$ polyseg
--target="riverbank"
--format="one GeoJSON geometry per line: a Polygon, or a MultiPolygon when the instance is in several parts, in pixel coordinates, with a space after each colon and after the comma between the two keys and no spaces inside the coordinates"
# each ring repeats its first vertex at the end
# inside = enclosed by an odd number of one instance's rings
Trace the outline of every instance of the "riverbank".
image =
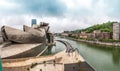
{"type": "Polygon", "coordinates": [[[120,43],[118,42],[119,43],[113,42],[106,42],[94,41],[90,41],[81,39],[77,39],[69,37],[65,37],[65,38],[76,41],[81,42],[83,42],[93,44],[104,46],[111,46],[120,47],[120,43]]]}

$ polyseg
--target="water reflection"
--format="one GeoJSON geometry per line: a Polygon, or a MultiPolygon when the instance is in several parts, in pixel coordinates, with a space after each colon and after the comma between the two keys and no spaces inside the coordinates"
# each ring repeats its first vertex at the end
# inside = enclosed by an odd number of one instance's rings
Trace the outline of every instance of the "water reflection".
{"type": "Polygon", "coordinates": [[[114,64],[117,64],[117,66],[120,62],[120,49],[116,48],[114,49],[113,49],[112,53],[112,57],[114,64]]]}
{"type": "Polygon", "coordinates": [[[107,46],[103,46],[94,44],[83,43],[81,42],[77,42],[75,43],[81,44],[81,43],[85,45],[90,48],[96,49],[97,50],[104,51],[104,52],[112,54],[112,58],[113,62],[115,65],[119,65],[120,63],[120,47],[107,46]]]}
{"type": "Polygon", "coordinates": [[[48,54],[51,54],[52,52],[52,50],[53,46],[48,46],[48,54]]]}
{"type": "Polygon", "coordinates": [[[65,49],[66,48],[65,45],[60,42],[56,41],[56,45],[54,46],[49,46],[45,54],[46,55],[51,55],[52,53],[52,55],[61,51],[65,49]]]}

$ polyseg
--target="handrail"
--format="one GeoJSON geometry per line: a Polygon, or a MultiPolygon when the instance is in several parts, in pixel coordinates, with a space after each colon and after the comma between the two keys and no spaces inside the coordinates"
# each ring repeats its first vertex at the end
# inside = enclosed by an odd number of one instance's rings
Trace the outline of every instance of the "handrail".
{"type": "Polygon", "coordinates": [[[66,46],[66,52],[68,52],[69,53],[74,51],[74,49],[69,42],[61,40],[56,40],[54,41],[58,41],[62,43],[66,46]]]}

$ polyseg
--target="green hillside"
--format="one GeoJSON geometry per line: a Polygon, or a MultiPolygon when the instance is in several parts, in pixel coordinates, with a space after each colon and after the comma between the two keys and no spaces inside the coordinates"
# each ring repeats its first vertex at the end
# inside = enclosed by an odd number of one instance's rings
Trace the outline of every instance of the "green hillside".
{"type": "Polygon", "coordinates": [[[101,24],[94,25],[85,29],[77,30],[75,31],[77,32],[86,31],[84,32],[90,33],[94,31],[95,30],[101,30],[103,32],[108,32],[112,33],[112,27],[113,23],[116,23],[114,22],[109,22],[111,21],[101,24]]]}

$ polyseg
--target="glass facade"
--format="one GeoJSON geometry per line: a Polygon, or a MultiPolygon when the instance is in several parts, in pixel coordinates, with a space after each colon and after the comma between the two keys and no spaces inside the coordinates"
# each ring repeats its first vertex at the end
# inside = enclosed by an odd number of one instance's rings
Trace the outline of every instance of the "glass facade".
{"type": "Polygon", "coordinates": [[[32,26],[35,24],[37,24],[37,20],[36,19],[32,19],[31,27],[32,26]]]}

